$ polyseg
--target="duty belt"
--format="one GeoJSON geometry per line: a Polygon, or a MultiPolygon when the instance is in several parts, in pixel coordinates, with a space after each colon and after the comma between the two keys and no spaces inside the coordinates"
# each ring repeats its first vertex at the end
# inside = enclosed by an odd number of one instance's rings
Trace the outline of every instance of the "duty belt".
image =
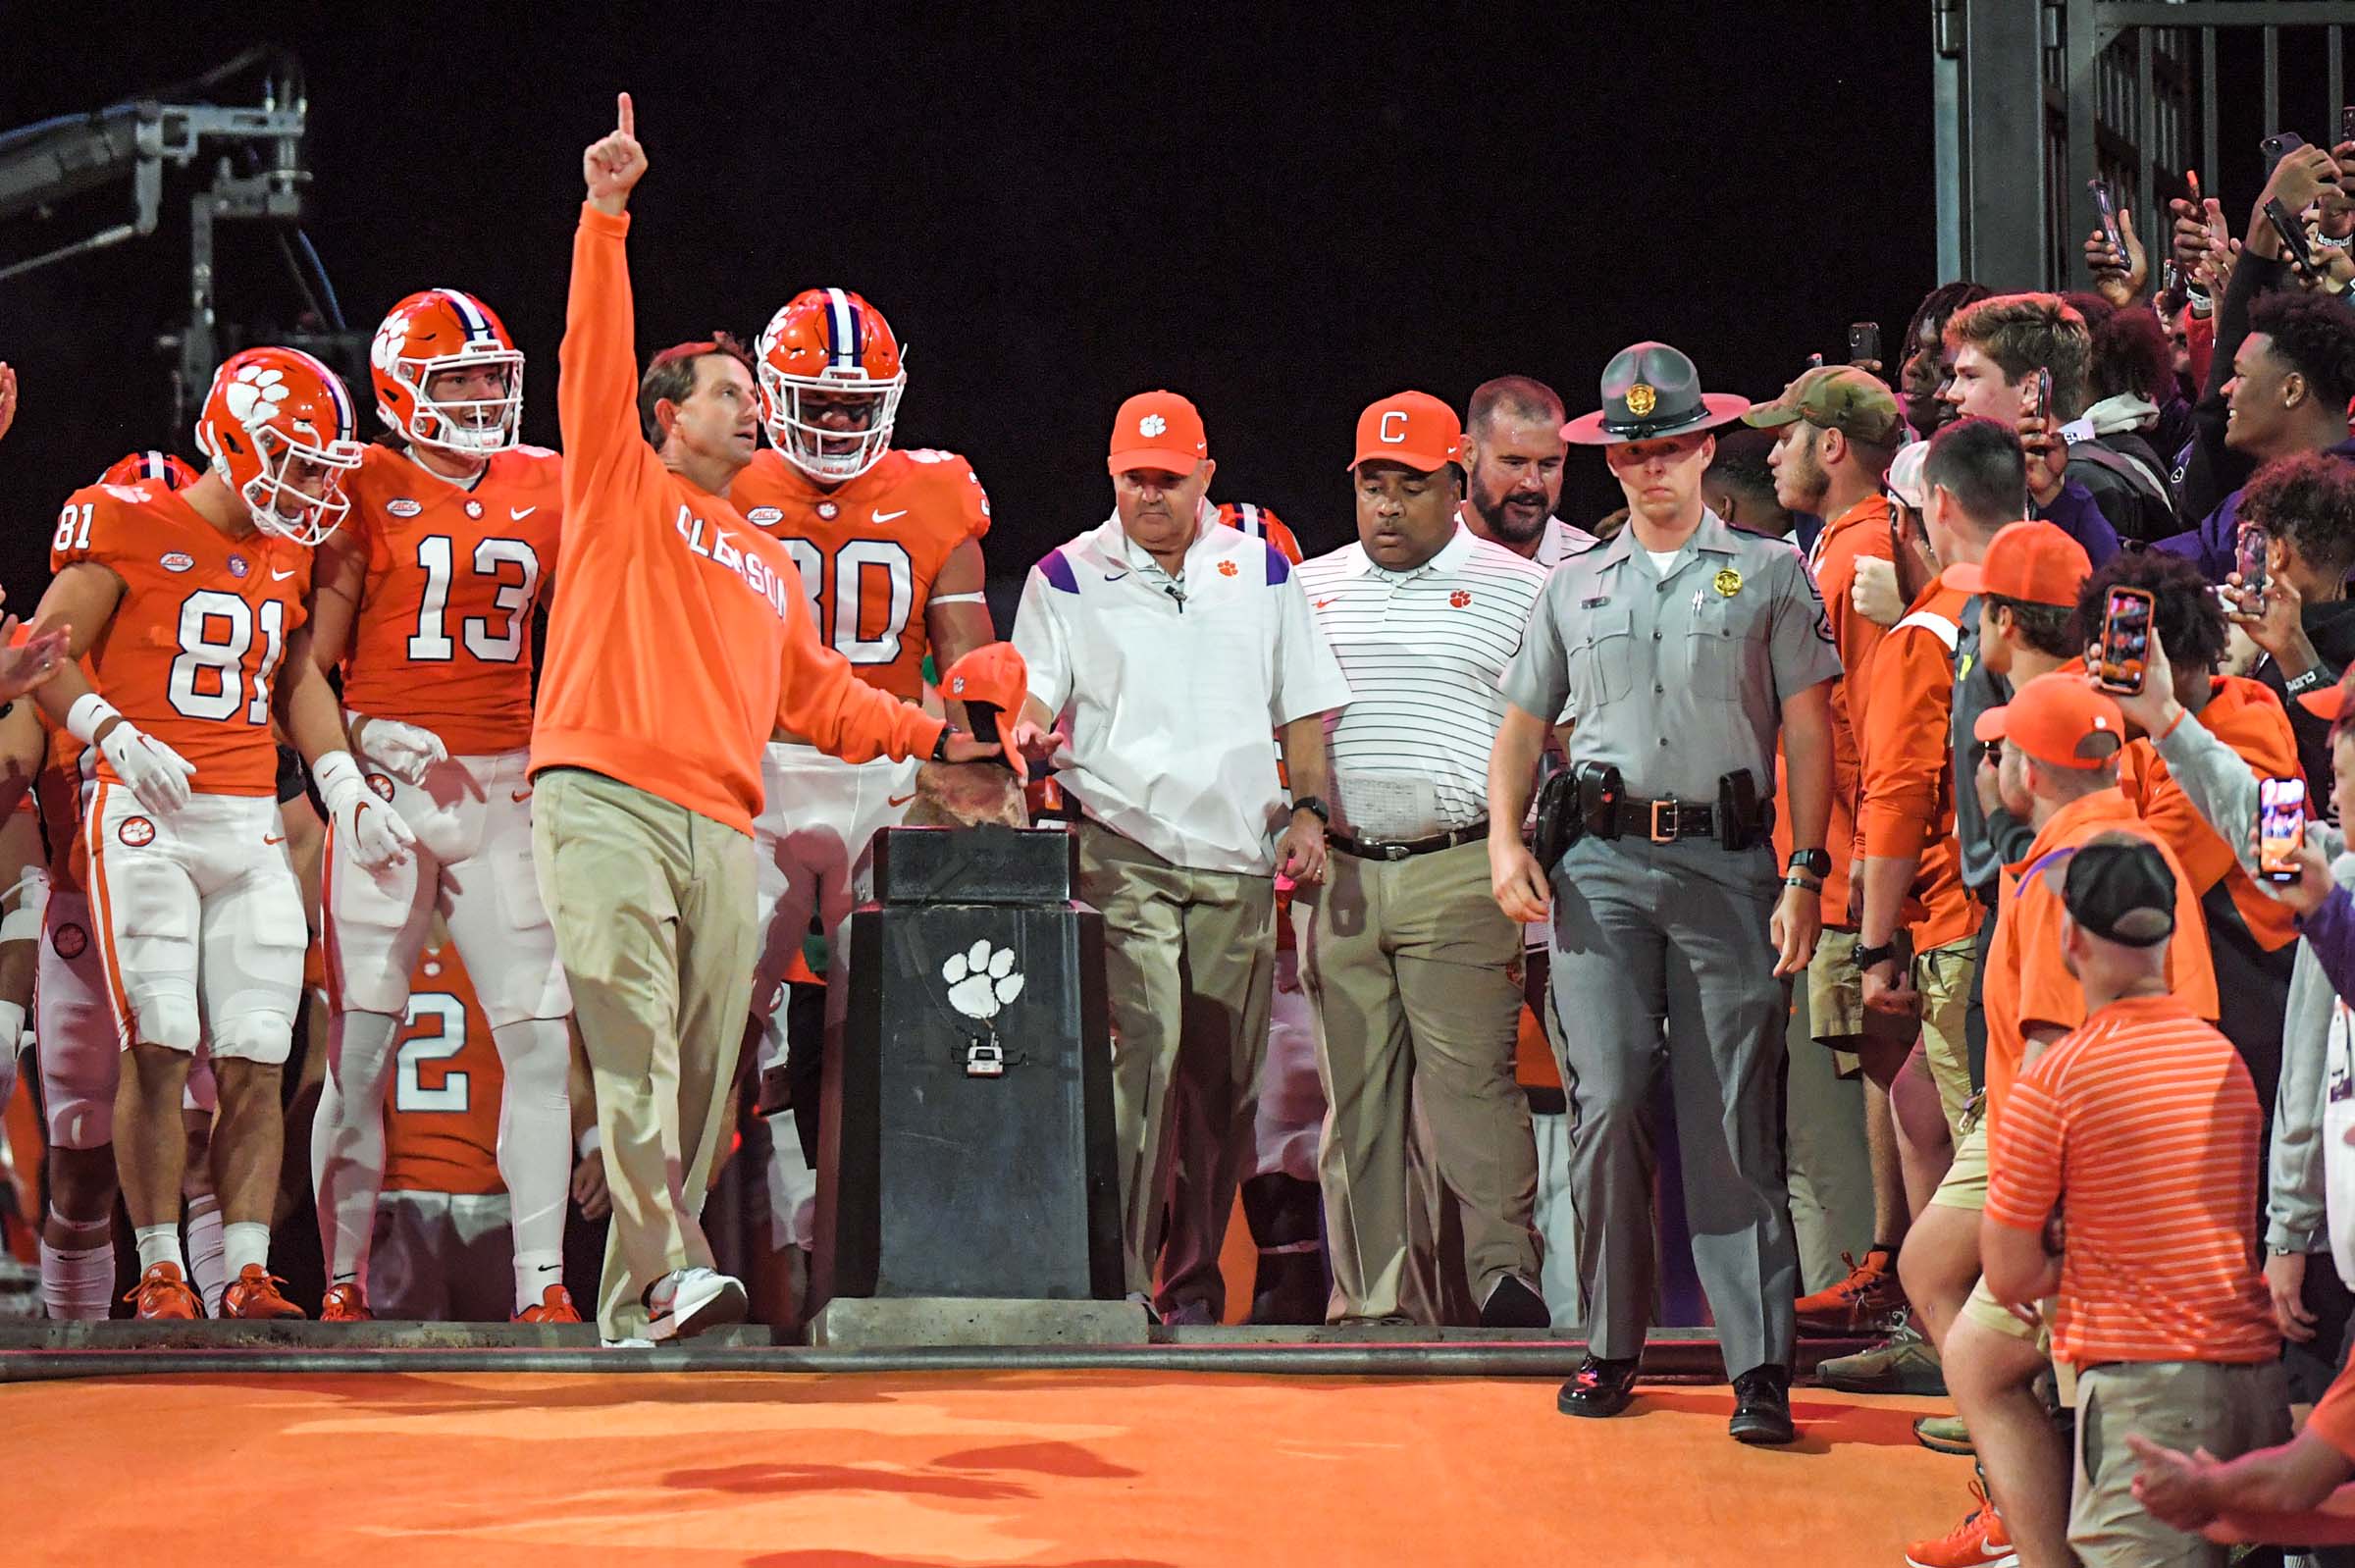
{"type": "Polygon", "coordinates": [[[1613,836],[1643,838],[1661,844],[1700,838],[1716,839],[1715,810],[1713,805],[1666,799],[1649,800],[1631,797],[1617,803],[1613,825],[1613,836]]]}
{"type": "Polygon", "coordinates": [[[1378,841],[1360,840],[1336,830],[1327,832],[1328,846],[1357,859],[1395,862],[1419,855],[1443,851],[1484,839],[1489,831],[1486,818],[1468,825],[1432,836],[1406,841],[1378,841]]]}

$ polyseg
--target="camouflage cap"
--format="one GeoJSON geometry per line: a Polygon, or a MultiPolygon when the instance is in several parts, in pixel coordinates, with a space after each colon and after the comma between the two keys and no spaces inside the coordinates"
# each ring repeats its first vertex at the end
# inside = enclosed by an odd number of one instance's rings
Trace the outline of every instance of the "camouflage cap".
{"type": "Polygon", "coordinates": [[[1874,444],[1893,444],[1903,435],[1904,421],[1894,394],[1884,383],[1863,370],[1842,364],[1813,367],[1790,384],[1777,399],[1754,406],[1742,417],[1753,427],[1777,428],[1803,419],[1819,428],[1834,429],[1874,444]]]}

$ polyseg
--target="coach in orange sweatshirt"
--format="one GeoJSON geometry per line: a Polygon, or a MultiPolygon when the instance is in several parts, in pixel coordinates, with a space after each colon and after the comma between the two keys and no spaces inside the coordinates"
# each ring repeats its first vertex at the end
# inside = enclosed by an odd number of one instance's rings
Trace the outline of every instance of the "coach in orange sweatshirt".
{"type": "Polygon", "coordinates": [[[850,762],[887,755],[966,761],[996,752],[855,679],[846,660],[817,642],[798,573],[781,546],[744,521],[726,495],[755,450],[760,410],[748,359],[731,340],[681,344],[656,356],[641,385],[636,372],[624,205],[647,166],[628,94],[620,95],[617,129],[584,152],[587,199],[576,235],[558,400],[565,451],[566,572],[551,614],[533,740],[535,856],[592,1069],[614,1214],[599,1309],[605,1337],[666,1339],[741,1319],[747,1302],[741,1283],[717,1273],[698,1217],[725,1115],[758,947],[752,819],[762,804],[760,756],[773,730],[787,728],[850,762]]]}

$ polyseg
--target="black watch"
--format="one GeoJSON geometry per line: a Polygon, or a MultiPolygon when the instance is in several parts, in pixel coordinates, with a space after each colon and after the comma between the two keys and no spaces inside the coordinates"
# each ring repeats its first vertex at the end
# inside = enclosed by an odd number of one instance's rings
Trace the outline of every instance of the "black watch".
{"type": "Polygon", "coordinates": [[[1292,811],[1306,810],[1315,816],[1322,824],[1330,826],[1331,816],[1330,808],[1321,798],[1312,795],[1295,798],[1292,803],[1292,811]]]}
{"type": "Polygon", "coordinates": [[[946,763],[950,760],[948,749],[951,738],[959,733],[953,726],[945,724],[930,754],[930,761],[946,763]]]}
{"type": "Polygon", "coordinates": [[[1791,856],[1788,869],[1808,871],[1820,878],[1827,877],[1832,867],[1832,860],[1827,850],[1819,848],[1795,850],[1791,856]]]}
{"type": "Polygon", "coordinates": [[[1857,971],[1860,974],[1884,963],[1896,959],[1897,949],[1894,943],[1885,943],[1875,946],[1859,945],[1853,950],[1852,963],[1857,971]]]}

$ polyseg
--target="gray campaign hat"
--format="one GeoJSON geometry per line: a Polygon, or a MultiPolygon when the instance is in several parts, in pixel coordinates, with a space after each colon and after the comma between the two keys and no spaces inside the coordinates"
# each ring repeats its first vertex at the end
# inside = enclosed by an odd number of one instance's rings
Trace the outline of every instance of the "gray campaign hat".
{"type": "Polygon", "coordinates": [[[1750,399],[1734,394],[1706,393],[1701,391],[1698,371],[1691,359],[1675,347],[1652,340],[1631,345],[1612,358],[1601,376],[1602,409],[1566,423],[1559,434],[1569,443],[1599,445],[1646,441],[1707,430],[1736,420],[1751,407],[1750,399]]]}

